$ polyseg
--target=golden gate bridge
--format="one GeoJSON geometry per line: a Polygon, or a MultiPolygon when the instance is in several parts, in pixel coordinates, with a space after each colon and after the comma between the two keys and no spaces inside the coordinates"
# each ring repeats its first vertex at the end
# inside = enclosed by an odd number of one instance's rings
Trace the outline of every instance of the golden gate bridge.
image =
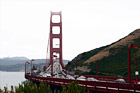
{"type": "MultiPolygon", "coordinates": [[[[25,78],[31,81],[38,83],[42,82],[46,84],[57,86],[64,86],[68,87],[68,84],[76,80],[80,86],[86,87],[85,88],[85,89],[98,92],[102,92],[121,93],[129,93],[140,92],[140,84],[138,84],[138,81],[140,81],[140,78],[131,78],[131,56],[130,50],[133,48],[138,48],[138,46],[136,45],[130,44],[128,47],[128,77],[121,77],[103,76],[98,76],[98,67],[97,70],[97,75],[84,75],[70,74],[66,71],[63,63],[62,48],[62,17],[61,12],[51,12],[50,21],[50,32],[48,42],[47,53],[48,55],[48,49],[50,49],[50,61],[48,65],[47,59],[46,57],[46,61],[45,66],[44,66],[42,71],[37,69],[36,67],[32,65],[34,60],[32,58],[31,62],[26,62],[25,65],[25,78]],[[53,22],[53,17],[55,17],[55,16],[59,17],[59,21],[57,22],[53,22]],[[31,70],[29,72],[29,66],[30,65],[31,70]],[[54,31],[56,27],[58,31],[54,31]],[[132,82],[135,81],[137,82],[132,82]],[[48,48],[49,47],[51,48],[48,48]]],[[[136,73],[137,73],[138,76],[138,70],[136,73]]],[[[96,60],[95,62],[97,63],[96,60]]],[[[136,60],[135,58],[134,60],[136,60]]]]}

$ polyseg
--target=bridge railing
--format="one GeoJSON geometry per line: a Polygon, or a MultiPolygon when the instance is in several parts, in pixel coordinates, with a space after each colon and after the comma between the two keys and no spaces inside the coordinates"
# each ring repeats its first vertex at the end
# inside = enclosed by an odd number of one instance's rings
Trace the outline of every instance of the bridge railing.
{"type": "MultiPolygon", "coordinates": [[[[106,91],[110,91],[108,90],[113,91],[119,91],[117,90],[122,91],[136,91],[136,90],[140,92],[140,85],[136,84],[122,83],[115,82],[99,81],[87,81],[77,80],[77,81],[81,87],[82,86],[86,88],[86,89],[93,90],[101,90],[101,88],[103,92],[103,90],[106,91]]],[[[25,75],[26,78],[32,81],[39,82],[41,82],[49,84],[64,86],[68,86],[68,84],[69,84],[73,81],[74,81],[76,80],[68,79],[54,78],[50,78],[37,76],[25,75]]]]}
{"type": "MultiPolygon", "coordinates": [[[[91,75],[83,75],[87,78],[90,77],[95,78],[99,80],[109,81],[113,81],[117,79],[124,79],[127,83],[128,81],[128,77],[119,77],[107,76],[103,76],[91,75]]],[[[135,80],[137,79],[133,77],[132,76],[131,81],[135,80]]],[[[140,78],[138,78],[138,82],[140,79],[140,78]]]]}

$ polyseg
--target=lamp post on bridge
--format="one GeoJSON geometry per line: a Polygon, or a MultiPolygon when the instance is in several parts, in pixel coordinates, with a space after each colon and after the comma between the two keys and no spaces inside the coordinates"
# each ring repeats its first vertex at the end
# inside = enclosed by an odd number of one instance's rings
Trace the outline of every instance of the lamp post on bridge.
{"type": "Polygon", "coordinates": [[[139,75],[138,68],[138,63],[136,58],[133,58],[134,61],[136,61],[136,72],[135,73],[136,77],[136,81],[138,81],[138,73],[139,75]]]}
{"type": "Polygon", "coordinates": [[[97,61],[93,61],[95,64],[96,62],[96,74],[98,78],[98,62],[97,61]]]}
{"type": "MultiPolygon", "coordinates": [[[[25,75],[26,73],[26,64],[31,64],[31,63],[27,61],[25,64],[25,75]]],[[[27,69],[27,74],[28,72],[28,67],[27,69]]]]}
{"type": "Polygon", "coordinates": [[[131,83],[131,61],[130,63],[131,57],[130,56],[131,52],[130,49],[133,48],[138,48],[138,46],[137,45],[129,44],[128,47],[128,75],[129,83],[131,83]]]}
{"type": "Polygon", "coordinates": [[[31,76],[32,74],[32,62],[36,60],[32,59],[31,62],[31,76]]]}

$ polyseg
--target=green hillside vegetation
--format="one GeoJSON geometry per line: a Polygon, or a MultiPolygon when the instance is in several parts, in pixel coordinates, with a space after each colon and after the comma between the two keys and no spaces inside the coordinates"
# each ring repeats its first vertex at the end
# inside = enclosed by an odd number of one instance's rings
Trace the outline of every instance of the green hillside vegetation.
{"type": "Polygon", "coordinates": [[[79,86],[77,81],[74,81],[68,85],[68,87],[63,86],[60,88],[63,88],[59,90],[57,89],[51,89],[50,85],[45,84],[41,83],[40,83],[38,87],[36,84],[37,83],[28,82],[24,82],[24,84],[18,84],[20,85],[15,87],[15,92],[13,86],[11,86],[11,90],[10,91],[6,88],[8,87],[4,87],[4,90],[0,89],[0,93],[91,93],[91,91],[87,91],[84,87],[81,87],[79,86]]]}
{"type": "Polygon", "coordinates": [[[90,71],[83,71],[79,69],[78,70],[78,74],[83,74],[96,75],[96,64],[92,62],[95,61],[99,62],[98,63],[98,69],[99,75],[110,76],[120,76],[127,77],[128,75],[128,45],[131,44],[138,45],[139,48],[135,49],[136,48],[131,49],[131,76],[134,77],[135,77],[136,63],[136,62],[132,60],[132,58],[136,58],[138,61],[138,66],[139,64],[138,70],[140,71],[140,38],[140,31],[139,29],[129,34],[129,35],[122,39],[121,39],[118,41],[109,45],[95,49],[91,50],[92,51],[85,52],[81,54],[80,54],[76,57],[70,62],[68,64],[66,68],[67,68],[67,70],[69,65],[74,71],[75,67],[75,63],[74,65],[73,62],[77,62],[78,67],[87,66],[88,69],[90,69],[90,71]],[[99,54],[103,53],[101,52],[102,50],[107,51],[109,54],[109,56],[105,56],[102,58],[98,60],[91,59],[91,57],[96,56],[94,55],[101,53],[99,54]],[[130,39],[126,42],[124,42],[125,38],[126,40],[128,38],[130,39]],[[136,34],[138,38],[133,38],[131,37],[136,37],[136,34]],[[118,42],[119,43],[121,44],[119,46],[118,42]],[[120,43],[120,42],[124,41],[122,42],[124,43],[120,43]],[[130,37],[132,38],[129,38],[130,37]]]}

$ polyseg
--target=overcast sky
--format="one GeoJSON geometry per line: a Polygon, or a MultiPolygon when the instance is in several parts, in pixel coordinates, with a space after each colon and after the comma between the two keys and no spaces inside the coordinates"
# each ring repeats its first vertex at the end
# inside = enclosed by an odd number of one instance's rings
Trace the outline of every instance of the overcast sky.
{"type": "Polygon", "coordinates": [[[50,21],[50,11],[62,11],[62,22],[63,28],[62,26],[63,36],[63,58],[70,60],[77,56],[78,54],[103,46],[110,44],[122,38],[130,33],[136,29],[140,28],[140,0],[0,0],[0,58],[5,57],[24,56],[30,58],[30,59],[35,58],[35,59],[46,58],[46,53],[49,33],[50,21]]]}

